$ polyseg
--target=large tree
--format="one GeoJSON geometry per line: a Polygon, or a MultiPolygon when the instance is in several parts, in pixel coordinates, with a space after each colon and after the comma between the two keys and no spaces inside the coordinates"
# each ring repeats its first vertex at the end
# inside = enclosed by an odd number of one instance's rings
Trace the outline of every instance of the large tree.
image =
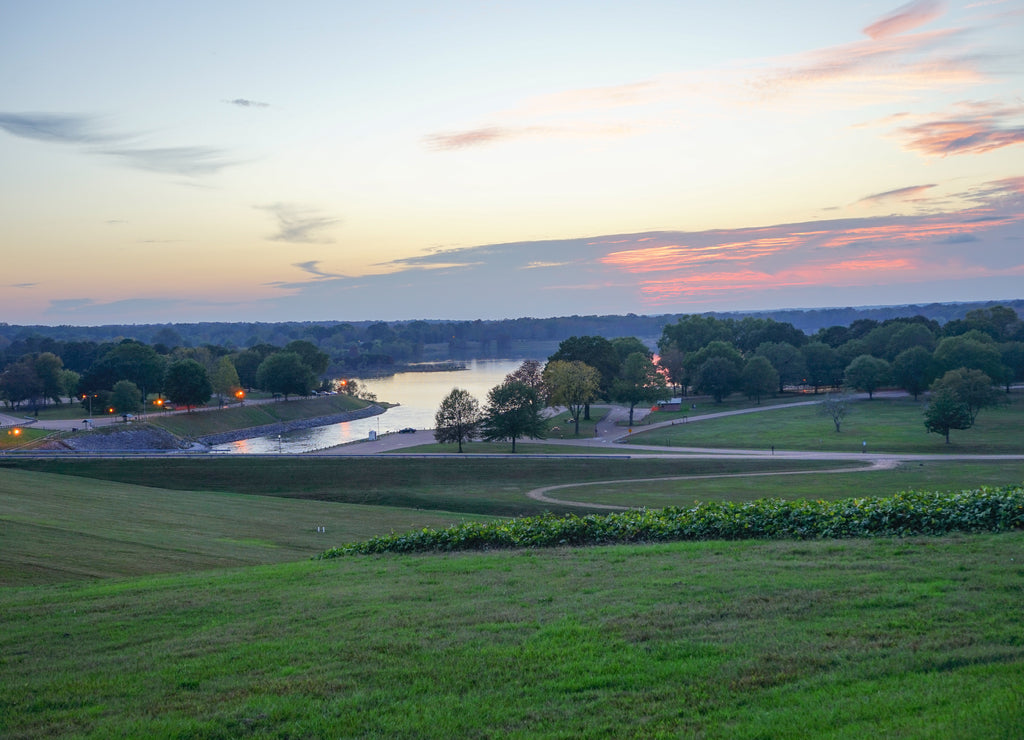
{"type": "Polygon", "coordinates": [[[517,381],[513,381],[496,386],[490,390],[482,424],[483,437],[489,441],[498,441],[511,440],[513,453],[517,439],[527,437],[542,439],[546,436],[545,425],[541,413],[543,406],[535,390],[526,384],[517,381]]]}
{"type": "Polygon", "coordinates": [[[836,350],[821,342],[812,342],[801,348],[807,371],[806,382],[813,387],[816,394],[823,387],[837,385],[837,380],[842,376],[842,363],[836,350]]]}
{"type": "Polygon", "coordinates": [[[434,432],[435,440],[439,443],[458,443],[458,453],[463,453],[463,442],[471,440],[476,434],[482,420],[479,403],[468,391],[458,388],[454,388],[443,400],[435,415],[435,428],[434,432]]]}
{"type": "Polygon", "coordinates": [[[42,352],[35,356],[33,362],[35,371],[42,385],[42,396],[51,400],[56,404],[60,404],[65,391],[63,380],[63,360],[52,352],[42,352]]]}
{"type": "Polygon", "coordinates": [[[887,361],[866,354],[855,357],[847,367],[845,373],[846,384],[854,388],[868,393],[869,399],[873,398],[873,393],[891,380],[891,369],[887,361]]]}
{"type": "Polygon", "coordinates": [[[108,400],[109,405],[119,414],[130,414],[138,411],[141,405],[141,395],[140,390],[133,382],[126,380],[116,382],[113,388],[108,400]]]}
{"type": "Polygon", "coordinates": [[[948,337],[940,341],[934,352],[934,358],[940,372],[944,372],[961,368],[969,368],[979,370],[997,382],[1001,382],[1006,373],[997,344],[988,336],[975,329],[963,335],[948,337]]]}
{"type": "Polygon", "coordinates": [[[579,435],[580,417],[586,405],[595,400],[600,381],[600,375],[596,369],[580,361],[569,362],[557,360],[548,363],[544,369],[543,377],[545,385],[549,390],[549,404],[554,405],[562,405],[568,409],[575,423],[575,435],[579,435]]]}
{"type": "MultiPolygon", "coordinates": [[[[598,395],[604,398],[610,397],[612,385],[620,370],[620,361],[614,346],[609,340],[599,336],[574,336],[561,342],[556,352],[548,358],[548,361],[580,361],[595,368],[601,377],[598,395]]],[[[589,403],[584,408],[584,419],[590,419],[589,403]]]]}
{"type": "Polygon", "coordinates": [[[966,406],[972,427],[980,410],[997,405],[1000,400],[1000,395],[989,376],[979,370],[966,368],[946,372],[942,377],[934,382],[931,387],[932,392],[949,391],[955,398],[966,406]]]}
{"type": "Polygon", "coordinates": [[[722,356],[715,356],[706,360],[697,368],[694,379],[695,387],[699,392],[712,396],[716,403],[721,403],[723,399],[740,387],[742,372],[742,366],[722,356]]]}
{"type": "Polygon", "coordinates": [[[674,386],[680,388],[680,395],[687,396],[687,386],[689,382],[686,367],[686,354],[672,345],[658,356],[658,364],[667,376],[669,382],[674,386]]]}
{"type": "Polygon", "coordinates": [[[640,403],[650,403],[666,398],[667,389],[665,380],[647,353],[635,352],[627,357],[622,366],[621,373],[613,385],[612,396],[617,400],[629,405],[629,426],[633,425],[635,406],[640,403]]]}
{"type": "Polygon", "coordinates": [[[935,365],[931,353],[923,346],[917,345],[909,348],[898,354],[892,364],[892,373],[895,384],[909,393],[916,399],[931,383],[936,378],[935,365]]]}
{"type": "Polygon", "coordinates": [[[959,400],[949,388],[939,388],[932,392],[929,402],[924,410],[924,422],[927,432],[940,434],[944,436],[946,444],[950,443],[950,431],[954,429],[961,430],[969,429],[973,424],[970,413],[966,404],[959,400]]]}
{"type": "Polygon", "coordinates": [[[542,403],[546,403],[548,398],[549,392],[545,382],[544,373],[544,364],[537,360],[532,359],[528,359],[523,361],[517,369],[506,375],[504,382],[511,382],[516,381],[524,383],[534,389],[542,403]]]}
{"type": "Polygon", "coordinates": [[[298,353],[281,351],[270,355],[260,364],[256,374],[257,384],[266,391],[282,394],[287,402],[289,395],[309,395],[316,382],[316,376],[298,353]]]}
{"type": "Polygon", "coordinates": [[[779,374],[767,358],[761,355],[754,355],[748,359],[743,369],[741,380],[744,392],[759,405],[762,396],[774,391],[779,384],[779,374]]]}
{"type": "Polygon", "coordinates": [[[784,392],[785,385],[801,385],[807,377],[807,369],[803,354],[798,347],[786,342],[765,342],[758,346],[756,354],[766,357],[779,374],[779,393],[784,392]]]}
{"type": "Polygon", "coordinates": [[[712,316],[692,315],[687,315],[679,318],[675,324],[669,324],[663,327],[662,335],[658,342],[659,351],[663,352],[673,346],[686,353],[695,352],[713,341],[731,342],[734,338],[733,327],[729,320],[722,320],[712,316]]]}
{"type": "Polygon", "coordinates": [[[39,398],[43,391],[43,384],[37,374],[31,357],[25,356],[18,361],[7,366],[0,375],[0,395],[10,406],[15,408],[24,401],[39,398]]]}
{"type": "Polygon", "coordinates": [[[98,390],[111,390],[118,380],[129,380],[139,387],[143,396],[151,390],[159,388],[163,380],[166,362],[152,347],[133,340],[125,340],[106,351],[99,360],[90,367],[80,380],[80,387],[85,392],[94,392],[98,390]]]}
{"type": "Polygon", "coordinates": [[[188,359],[174,361],[168,368],[164,380],[164,392],[173,404],[185,405],[190,412],[196,405],[206,404],[212,394],[212,388],[206,368],[196,360],[188,359]]]}
{"type": "Polygon", "coordinates": [[[218,396],[218,401],[223,404],[224,396],[229,396],[233,395],[241,388],[239,376],[232,359],[225,355],[218,360],[211,377],[211,383],[214,391],[218,396]]]}

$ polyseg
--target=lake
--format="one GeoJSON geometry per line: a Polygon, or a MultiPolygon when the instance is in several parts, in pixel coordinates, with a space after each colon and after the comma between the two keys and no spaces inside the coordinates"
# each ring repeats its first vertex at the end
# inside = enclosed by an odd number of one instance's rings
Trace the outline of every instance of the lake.
{"type": "Polygon", "coordinates": [[[405,372],[382,378],[358,379],[360,388],[374,393],[379,401],[399,404],[378,416],[282,434],[253,438],[211,447],[213,452],[243,454],[301,453],[366,439],[372,430],[380,434],[395,432],[402,428],[429,429],[434,428],[434,417],[442,399],[456,387],[469,391],[484,407],[489,390],[503,381],[506,375],[519,367],[523,360],[472,360],[466,362],[466,370],[431,372],[405,372]]]}

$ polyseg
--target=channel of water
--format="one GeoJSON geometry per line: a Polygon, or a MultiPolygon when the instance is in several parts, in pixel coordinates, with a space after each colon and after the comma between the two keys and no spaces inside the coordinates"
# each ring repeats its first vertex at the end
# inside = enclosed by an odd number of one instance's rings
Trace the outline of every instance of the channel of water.
{"type": "Polygon", "coordinates": [[[522,360],[472,360],[466,362],[466,370],[431,372],[405,372],[382,378],[357,379],[361,388],[373,392],[380,401],[400,404],[375,417],[290,432],[284,434],[253,438],[215,446],[211,450],[219,453],[242,454],[301,453],[366,439],[371,431],[381,434],[392,433],[404,428],[429,429],[434,428],[434,417],[442,399],[455,387],[468,390],[484,407],[489,390],[503,381],[506,375],[521,366],[522,360]]]}

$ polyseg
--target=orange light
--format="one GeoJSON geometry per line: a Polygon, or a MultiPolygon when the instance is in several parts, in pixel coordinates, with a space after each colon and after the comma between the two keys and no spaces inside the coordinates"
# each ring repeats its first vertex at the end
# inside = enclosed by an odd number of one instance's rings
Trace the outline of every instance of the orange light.
{"type": "Polygon", "coordinates": [[[111,408],[108,408],[108,413],[114,413],[115,409],[113,407],[109,407],[111,408]]]}
{"type": "Polygon", "coordinates": [[[244,391],[240,389],[240,390],[236,391],[235,396],[240,399],[244,398],[244,391]]]}
{"type": "Polygon", "coordinates": [[[348,383],[347,379],[343,379],[339,381],[339,384],[343,387],[347,386],[349,384],[348,383]]]}
{"type": "Polygon", "coordinates": [[[162,406],[164,402],[163,399],[155,399],[153,403],[158,406],[162,406]]]}
{"type": "Polygon", "coordinates": [[[19,436],[22,432],[21,428],[16,428],[12,430],[13,435],[15,436],[19,436]]]}

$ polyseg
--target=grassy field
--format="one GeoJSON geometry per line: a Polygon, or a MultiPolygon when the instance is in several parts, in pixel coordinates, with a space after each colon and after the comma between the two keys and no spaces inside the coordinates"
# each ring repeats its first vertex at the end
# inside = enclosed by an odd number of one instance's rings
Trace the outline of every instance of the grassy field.
{"type": "MultiPolygon", "coordinates": [[[[309,560],[324,549],[377,535],[472,520],[570,509],[533,501],[523,494],[538,486],[576,484],[551,495],[598,504],[656,507],[714,500],[885,495],[910,488],[946,490],[1022,482],[1024,461],[923,461],[884,471],[830,474],[831,461],[651,459],[495,459],[470,456],[446,459],[287,457],[280,458],[0,459],[0,738],[113,737],[647,738],[892,737],[1017,738],[1024,723],[1024,533],[900,539],[721,542],[309,560]]],[[[869,424],[878,429],[873,446],[909,444],[909,404],[874,401],[857,408],[847,423],[857,447],[869,424]]],[[[1022,404],[983,412],[970,435],[1019,452],[1022,404]]],[[[778,411],[689,425],[734,443],[684,440],[674,444],[757,447],[734,436],[778,411]],[[737,420],[741,426],[716,432],[716,426],[737,420]]],[[[773,420],[793,421],[794,438],[809,446],[832,422],[792,408],[773,420]]]]}
{"type": "Polygon", "coordinates": [[[633,444],[753,449],[814,450],[860,452],[865,440],[868,452],[988,454],[1024,454],[1024,394],[1017,392],[1006,396],[1007,404],[981,411],[974,428],[964,431],[952,431],[949,446],[940,435],[928,434],[924,427],[922,411],[923,403],[910,398],[865,400],[853,402],[838,434],[830,417],[821,416],[816,406],[773,409],[755,413],[689,423],[682,423],[633,435],[628,441],[633,444]]]}
{"type": "MultiPolygon", "coordinates": [[[[244,494],[345,504],[377,505],[498,516],[530,515],[549,511],[570,511],[525,498],[525,492],[545,485],[580,482],[773,470],[811,470],[836,466],[829,461],[727,460],[492,459],[468,457],[463,458],[425,459],[298,457],[244,459],[239,457],[114,460],[0,460],[0,477],[9,469],[57,474],[54,479],[90,479],[131,484],[161,490],[244,494]]],[[[633,486],[622,491],[622,501],[628,501],[633,486]]]]}
{"type": "Polygon", "coordinates": [[[365,557],[39,588],[0,589],[0,734],[6,738],[67,737],[137,737],[642,738],[898,737],[1015,738],[1024,720],[1024,615],[1021,611],[1024,533],[967,537],[796,542],[729,542],[428,556],[365,557]]]}
{"type": "Polygon", "coordinates": [[[396,505],[372,506],[241,494],[229,491],[172,490],[94,479],[3,468],[0,479],[0,586],[23,585],[284,562],[311,558],[331,546],[390,532],[441,526],[482,518],[472,514],[410,509],[396,505]]]}

